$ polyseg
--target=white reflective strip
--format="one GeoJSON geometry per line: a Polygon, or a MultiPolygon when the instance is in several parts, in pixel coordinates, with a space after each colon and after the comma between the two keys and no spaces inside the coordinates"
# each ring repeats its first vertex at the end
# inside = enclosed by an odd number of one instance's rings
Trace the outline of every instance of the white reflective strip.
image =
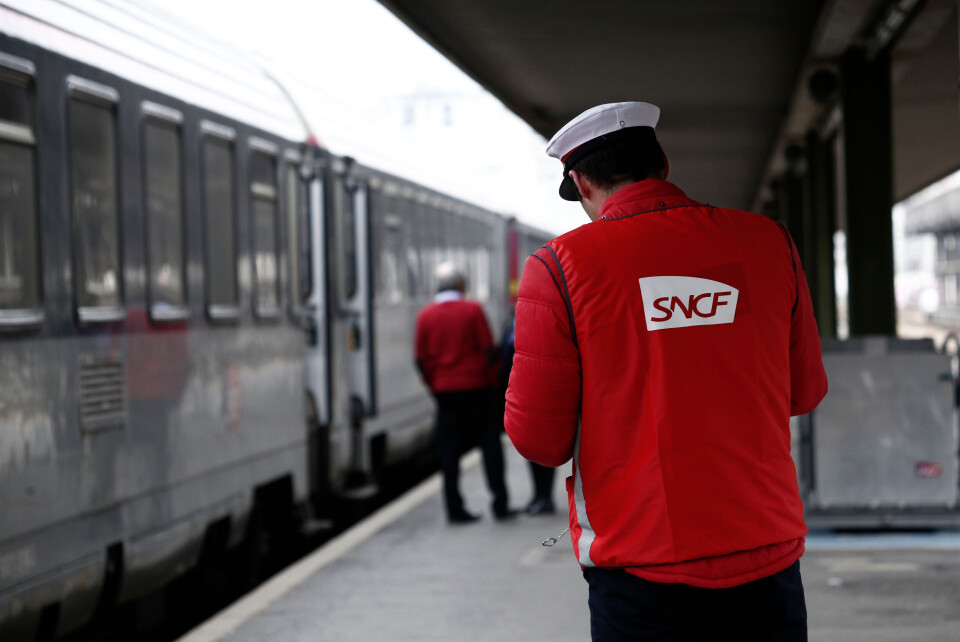
{"type": "Polygon", "coordinates": [[[575,444],[574,460],[576,469],[574,479],[574,492],[576,516],[577,521],[581,528],[581,532],[578,542],[579,553],[578,560],[581,566],[586,567],[596,566],[590,557],[590,549],[595,538],[595,534],[591,527],[586,508],[582,482],[582,472],[580,461],[581,425],[578,426],[575,444]]]}

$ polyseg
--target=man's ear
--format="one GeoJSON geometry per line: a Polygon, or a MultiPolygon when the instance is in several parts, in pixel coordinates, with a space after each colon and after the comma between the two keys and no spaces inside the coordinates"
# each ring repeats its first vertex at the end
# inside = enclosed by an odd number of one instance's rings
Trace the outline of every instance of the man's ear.
{"type": "Polygon", "coordinates": [[[568,173],[571,178],[574,182],[580,193],[581,199],[588,200],[591,198],[596,188],[590,180],[580,174],[575,170],[570,170],[568,173]]]}

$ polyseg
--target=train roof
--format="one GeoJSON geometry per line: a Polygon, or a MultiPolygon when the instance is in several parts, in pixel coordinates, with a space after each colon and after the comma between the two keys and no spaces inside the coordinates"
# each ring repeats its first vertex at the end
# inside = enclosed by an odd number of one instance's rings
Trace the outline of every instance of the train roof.
{"type": "Polygon", "coordinates": [[[492,197],[489,177],[464,170],[464,163],[446,150],[436,149],[412,133],[399,131],[343,102],[334,89],[318,85],[241,48],[210,35],[206,29],[188,24],[154,0],[0,0],[0,33],[88,65],[191,104],[294,142],[306,142],[312,134],[333,155],[354,157],[359,165],[415,186],[472,207],[498,211],[502,200],[492,197]]]}
{"type": "Polygon", "coordinates": [[[82,62],[197,106],[219,113],[289,140],[304,141],[309,134],[286,92],[263,65],[249,54],[189,27],[155,5],[147,3],[113,0],[0,0],[0,33],[82,62]]]}

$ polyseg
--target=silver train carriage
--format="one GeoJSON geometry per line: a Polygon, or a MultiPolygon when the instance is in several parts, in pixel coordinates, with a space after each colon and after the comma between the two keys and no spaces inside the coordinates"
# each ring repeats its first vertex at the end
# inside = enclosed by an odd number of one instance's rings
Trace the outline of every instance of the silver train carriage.
{"type": "Polygon", "coordinates": [[[309,492],[306,444],[301,283],[295,272],[301,245],[290,222],[305,204],[307,189],[301,173],[304,133],[283,93],[267,77],[252,73],[196,38],[176,38],[134,8],[94,3],[0,2],[0,561],[0,639],[56,636],[86,623],[97,610],[150,593],[213,552],[236,548],[255,535],[253,525],[272,531],[293,523],[309,492]]]}
{"type": "Polygon", "coordinates": [[[511,298],[524,257],[550,235],[307,144],[311,133],[286,90],[240,55],[211,46],[206,38],[134,6],[108,2],[0,0],[0,633],[0,639],[61,636],[119,605],[153,592],[190,569],[237,551],[255,559],[265,540],[279,545],[312,514],[326,511],[332,497],[363,498],[374,492],[382,469],[423,453],[432,440],[432,403],[414,368],[412,342],[415,313],[434,295],[434,269],[443,260],[455,260],[468,272],[469,295],[483,302],[495,335],[510,321],[511,298]]]}

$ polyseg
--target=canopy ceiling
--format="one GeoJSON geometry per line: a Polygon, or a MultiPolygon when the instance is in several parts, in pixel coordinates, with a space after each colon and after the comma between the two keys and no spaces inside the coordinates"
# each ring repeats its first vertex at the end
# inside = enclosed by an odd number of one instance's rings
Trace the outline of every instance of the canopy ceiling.
{"type": "Polygon", "coordinates": [[[451,2],[447,0],[379,0],[386,7],[548,139],[573,116],[599,103],[641,99],[662,107],[658,135],[672,163],[672,177],[694,199],[735,207],[752,208],[780,160],[783,148],[810,127],[810,100],[805,88],[807,75],[820,63],[833,61],[851,44],[870,44],[894,11],[910,17],[925,3],[921,0],[890,2],[882,0],[657,0],[484,0],[451,2]]]}

